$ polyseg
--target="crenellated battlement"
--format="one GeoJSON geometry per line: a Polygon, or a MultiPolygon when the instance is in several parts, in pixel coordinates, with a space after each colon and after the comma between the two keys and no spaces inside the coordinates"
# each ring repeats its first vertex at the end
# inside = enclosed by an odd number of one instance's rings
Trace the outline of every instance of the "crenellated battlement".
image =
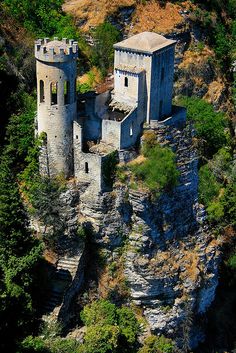
{"type": "Polygon", "coordinates": [[[39,39],[35,42],[35,56],[37,60],[48,62],[64,62],[74,60],[78,57],[78,42],[77,42],[72,39],[68,40],[67,38],[63,38],[60,42],[57,37],[53,37],[55,38],[51,42],[49,38],[39,39]]]}

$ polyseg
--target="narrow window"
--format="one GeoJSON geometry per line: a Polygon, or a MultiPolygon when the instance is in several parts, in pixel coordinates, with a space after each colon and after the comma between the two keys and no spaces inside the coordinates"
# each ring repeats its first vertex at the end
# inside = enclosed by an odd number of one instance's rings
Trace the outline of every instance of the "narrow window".
{"type": "Polygon", "coordinates": [[[165,74],[164,70],[164,66],[161,71],[161,83],[164,79],[164,72],[165,74]]]}
{"type": "Polygon", "coordinates": [[[130,126],[130,137],[134,136],[133,135],[133,121],[130,126]]]}
{"type": "Polygon", "coordinates": [[[76,139],[78,139],[78,135],[76,135],[76,139]]]}
{"type": "Polygon", "coordinates": [[[89,171],[88,162],[85,162],[85,173],[89,173],[89,171]]]}
{"type": "Polygon", "coordinates": [[[163,102],[161,99],[159,106],[159,114],[161,117],[162,114],[163,102]]]}
{"type": "Polygon", "coordinates": [[[65,81],[64,84],[64,104],[69,104],[70,102],[70,86],[69,81],[65,81]]]}
{"type": "Polygon", "coordinates": [[[125,77],[125,83],[124,81],[125,87],[128,87],[128,77],[125,77]]]}
{"type": "Polygon", "coordinates": [[[40,80],[40,103],[41,103],[45,102],[44,87],[44,81],[42,80],[40,80]]]}
{"type": "Polygon", "coordinates": [[[58,103],[58,83],[56,82],[52,82],[51,85],[51,105],[59,104],[58,103]]]}

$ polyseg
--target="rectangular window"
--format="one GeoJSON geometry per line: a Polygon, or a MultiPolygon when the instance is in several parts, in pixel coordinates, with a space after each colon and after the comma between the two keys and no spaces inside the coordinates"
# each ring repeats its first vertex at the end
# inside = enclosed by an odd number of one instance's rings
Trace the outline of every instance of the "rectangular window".
{"type": "Polygon", "coordinates": [[[58,104],[58,83],[56,82],[52,82],[51,85],[51,105],[55,105],[58,104]]]}
{"type": "Polygon", "coordinates": [[[125,87],[128,87],[128,77],[125,77],[125,82],[124,83],[125,87]]]}
{"type": "Polygon", "coordinates": [[[85,173],[89,173],[89,171],[88,162],[85,162],[85,173]]]}
{"type": "Polygon", "coordinates": [[[64,84],[64,104],[69,104],[70,102],[70,86],[69,81],[65,81],[64,84]]]}
{"type": "Polygon", "coordinates": [[[44,87],[44,81],[42,80],[40,80],[40,103],[41,103],[45,102],[44,87]]]}

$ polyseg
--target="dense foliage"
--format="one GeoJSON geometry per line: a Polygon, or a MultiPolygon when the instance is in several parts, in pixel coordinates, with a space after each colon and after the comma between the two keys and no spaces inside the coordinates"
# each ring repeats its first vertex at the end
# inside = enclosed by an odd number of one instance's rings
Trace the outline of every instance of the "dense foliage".
{"type": "Polygon", "coordinates": [[[183,97],[178,99],[178,103],[183,106],[187,107],[187,116],[188,120],[192,121],[196,130],[196,136],[198,139],[198,144],[200,153],[203,158],[211,158],[220,148],[226,144],[227,140],[227,135],[225,131],[227,124],[226,119],[224,114],[220,112],[215,112],[212,105],[201,99],[193,97],[183,97]]]}
{"type": "Polygon", "coordinates": [[[150,190],[153,194],[158,195],[162,190],[168,191],[172,190],[173,187],[177,185],[179,173],[177,169],[174,152],[169,148],[160,146],[157,142],[156,135],[151,131],[145,133],[143,145],[141,151],[143,158],[123,166],[118,166],[117,171],[117,176],[120,181],[125,182],[128,178],[130,181],[130,186],[134,188],[137,187],[137,181],[150,190]]]}
{"type": "Polygon", "coordinates": [[[33,303],[32,301],[33,289],[35,285],[34,280],[37,273],[37,266],[41,257],[42,248],[38,241],[31,234],[28,227],[28,220],[20,196],[17,184],[9,167],[9,162],[5,156],[1,158],[0,171],[0,266],[0,327],[1,351],[5,351],[7,346],[9,350],[14,346],[14,342],[26,333],[30,323],[33,318],[33,303]],[[13,341],[10,337],[14,337],[13,341]]]}
{"type": "Polygon", "coordinates": [[[92,36],[95,43],[94,48],[93,46],[92,56],[91,60],[93,64],[97,66],[101,69],[103,74],[106,74],[107,70],[113,66],[114,51],[113,46],[114,43],[118,42],[121,36],[119,32],[113,25],[108,22],[104,22],[96,27],[92,32],[92,36]]]}
{"type": "Polygon", "coordinates": [[[62,12],[62,8],[63,0],[33,0],[35,1],[24,0],[20,1],[16,0],[3,0],[3,4],[4,4],[11,15],[18,21],[28,30],[33,33],[37,36],[53,36],[68,37],[73,38],[77,36],[77,33],[71,17],[62,12]]]}
{"type": "Polygon", "coordinates": [[[113,304],[108,301],[101,300],[93,303],[91,305],[85,306],[81,314],[82,321],[85,323],[88,328],[85,338],[85,343],[80,348],[79,352],[94,353],[127,352],[132,352],[137,342],[137,335],[140,330],[139,325],[131,309],[127,307],[118,308],[113,304]]]}

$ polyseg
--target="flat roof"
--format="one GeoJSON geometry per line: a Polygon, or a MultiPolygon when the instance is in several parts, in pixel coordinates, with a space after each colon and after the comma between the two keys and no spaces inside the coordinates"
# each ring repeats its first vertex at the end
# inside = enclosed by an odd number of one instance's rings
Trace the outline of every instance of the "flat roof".
{"type": "Polygon", "coordinates": [[[152,53],[165,47],[173,45],[177,42],[176,41],[169,39],[168,39],[163,36],[153,32],[142,32],[118,43],[114,44],[114,48],[117,49],[121,49],[132,50],[136,51],[152,53]]]}

